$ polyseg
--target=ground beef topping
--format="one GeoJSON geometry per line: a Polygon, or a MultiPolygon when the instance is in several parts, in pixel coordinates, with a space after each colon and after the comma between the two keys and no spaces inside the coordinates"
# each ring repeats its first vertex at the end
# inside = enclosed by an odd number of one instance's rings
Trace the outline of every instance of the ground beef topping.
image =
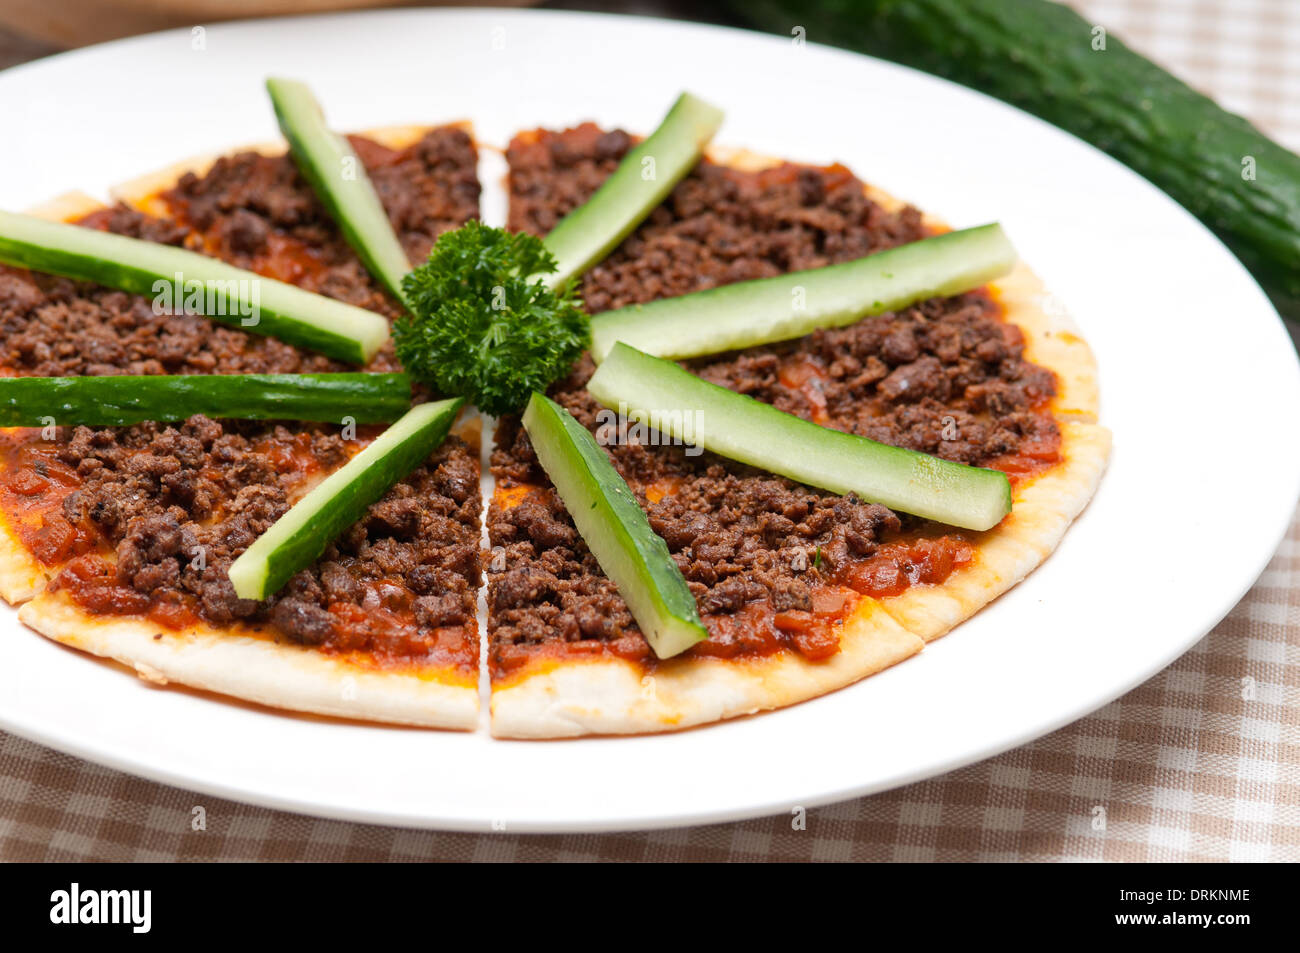
{"type": "MultiPolygon", "coordinates": [[[[46,376],[213,373],[307,373],[356,369],[322,356],[198,316],[158,314],[147,297],[0,266],[0,373],[46,376]]],[[[90,213],[81,223],[124,235],[192,248],[253,271],[394,317],[397,306],[377,287],[288,157],[243,153],[219,160],[202,176],[188,174],[163,196],[171,218],[163,219],[120,205],[90,213]]],[[[390,150],[362,137],[351,138],[412,261],[424,258],[437,235],[477,215],[478,188],[475,144],[462,129],[446,127],[433,130],[406,150],[390,150]]],[[[368,370],[397,369],[390,343],[378,354],[368,370]]]]}
{"type": "MultiPolygon", "coordinates": [[[[973,537],[850,497],[840,497],[681,446],[609,445],[613,464],[630,483],[694,592],[711,637],[690,654],[733,656],[789,649],[816,660],[838,651],[838,625],[863,595],[896,595],[908,586],[940,582],[973,557],[973,537]]],[[[931,301],[790,342],[688,362],[699,376],[817,423],[966,463],[1006,468],[1013,476],[1055,462],[1060,435],[1045,405],[1055,391],[1054,374],[1025,360],[1023,337],[987,293],[931,301]]],[[[583,294],[592,311],[843,261],[927,236],[915,208],[890,212],[865,197],[862,184],[843,169],[783,165],[751,174],[705,163],[611,256],[584,277],[583,294]]],[[[607,652],[652,664],[648,648],[615,588],[601,573],[552,490],[516,417],[500,422],[492,467],[502,489],[488,511],[493,556],[489,581],[491,658],[498,677],[545,653],[607,652]]],[[[511,146],[511,223],[541,234],[599,186],[632,140],[588,124],[560,134],[536,132],[517,137],[511,146]]],[[[583,387],[593,368],[588,356],[550,394],[600,438],[600,407],[583,387]]]]}
{"type": "Polygon", "coordinates": [[[314,373],[355,369],[270,338],[251,335],[240,329],[217,325],[204,316],[156,313],[149,298],[55,277],[0,267],[0,373],[36,376],[102,376],[118,374],[314,373]]]}
{"type": "MultiPolygon", "coordinates": [[[[786,164],[750,174],[707,162],[698,166],[618,249],[587,273],[582,282],[583,299],[592,313],[744,280],[767,277],[849,260],[925,236],[920,213],[910,206],[893,215],[865,196],[860,182],[842,165],[826,169],[786,164]]],[[[606,132],[589,123],[557,135],[539,130],[516,137],[509,146],[510,228],[544,235],[567,213],[585,201],[613,171],[634,140],[622,130],[606,132]]]]}
{"type": "Polygon", "coordinates": [[[705,380],[751,396],[809,420],[886,443],[974,465],[995,466],[1008,455],[1025,454],[1054,461],[1060,432],[1045,405],[1055,393],[1055,374],[1024,359],[1021,329],[1000,319],[1000,307],[982,291],[947,299],[933,299],[903,311],[865,319],[846,328],[817,331],[805,339],[692,362],[690,366],[705,380]]]}
{"type": "MultiPolygon", "coordinates": [[[[234,264],[395,318],[399,307],[370,276],[288,155],[267,156],[252,151],[221,158],[204,175],[187,174],[161,196],[176,218],[196,231],[206,251],[234,264]]],[[[410,261],[424,260],[438,235],[477,216],[479,189],[476,173],[476,148],[470,136],[457,126],[434,129],[408,148],[392,150],[362,136],[349,137],[377,191],[410,261]]]]}
{"type": "Polygon", "coordinates": [[[477,587],[481,502],[476,451],[451,436],[429,461],[394,486],[312,566],[296,574],[278,594],[263,602],[237,598],[227,576],[228,566],[319,478],[345,462],[373,433],[351,442],[326,425],[297,428],[195,417],[180,425],[143,424],[133,428],[76,428],[52,444],[57,460],[76,474],[63,496],[60,517],[78,532],[93,534],[101,546],[80,556],[51,583],[94,611],[145,614],[163,625],[180,626],[199,618],[213,625],[271,623],[289,640],[337,651],[364,651],[380,661],[440,658],[473,668],[477,658],[477,632],[473,621],[477,587]]]}
{"type": "MultiPolygon", "coordinates": [[[[377,503],[315,563],[265,603],[237,599],[226,574],[229,564],[323,474],[335,469],[360,447],[329,425],[217,421],[196,417],[181,425],[144,424],[127,428],[60,428],[56,440],[41,439],[38,430],[15,432],[0,440],[0,503],[8,514],[23,513],[17,531],[35,556],[50,567],[72,560],[52,584],[96,612],[146,615],[161,626],[246,623],[281,638],[334,651],[363,650],[376,660],[442,662],[476,670],[478,649],[474,611],[479,575],[480,498],[478,452],[455,437],[377,503]]],[[[354,369],[310,353],[196,316],[156,314],[148,298],[5,267],[0,270],[0,373],[32,375],[314,372],[354,369]]],[[[392,315],[395,309],[371,281],[288,158],[247,153],[217,162],[204,176],[186,176],[166,197],[173,216],[161,219],[120,205],[92,213],[82,224],[204,251],[235,264],[392,315]]],[[[361,138],[352,139],[412,260],[423,257],[437,235],[477,214],[476,153],[463,130],[436,129],[408,149],[393,151],[361,138]]],[[[390,347],[368,369],[394,367],[390,347]]]]}

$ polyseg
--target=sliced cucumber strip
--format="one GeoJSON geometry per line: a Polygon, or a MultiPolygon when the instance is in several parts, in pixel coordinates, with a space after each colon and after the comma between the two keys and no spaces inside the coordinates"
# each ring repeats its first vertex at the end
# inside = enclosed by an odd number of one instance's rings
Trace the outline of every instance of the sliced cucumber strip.
{"type": "Polygon", "coordinates": [[[817,329],[848,325],[865,316],[896,310],[926,298],[964,293],[1010,272],[1017,260],[1017,253],[997,223],[931,237],[845,263],[770,278],[738,283],[601,313],[592,318],[593,357],[600,362],[618,340],[654,356],[683,359],[800,337],[817,329]]]}
{"type": "Polygon", "coordinates": [[[400,281],[410,269],[410,264],[364,166],[346,138],[333,132],[326,126],[321,108],[306,84],[289,79],[269,78],[266,82],[278,122],[298,167],[369,271],[399,301],[405,302],[400,281]]]}
{"type": "Polygon", "coordinates": [[[388,338],[388,321],[381,315],[280,282],[191,251],[78,226],[0,211],[0,263],[87,281],[153,298],[157,308],[168,312],[195,311],[215,320],[356,364],[368,362],[388,338]]]}
{"type": "Polygon", "coordinates": [[[349,416],[356,424],[394,421],[409,409],[411,381],[407,374],[343,373],[339,374],[213,375],[0,378],[0,427],[52,425],[123,426],[148,421],[182,421],[198,413],[213,418],[246,419],[285,419],[339,423],[349,416]]]}
{"type": "Polygon", "coordinates": [[[811,485],[842,494],[852,493],[895,510],[973,530],[988,530],[1011,511],[1010,480],[1001,471],[972,467],[813,424],[754,399],[708,383],[675,364],[616,343],[586,387],[600,403],[661,432],[727,457],[811,485]]]}
{"type": "Polygon", "coordinates": [[[567,214],[543,240],[558,262],[557,272],[541,276],[551,287],[558,287],[589,269],[616,248],[698,163],[705,147],[722,123],[723,111],[688,93],[682,93],[654,133],[627,153],[615,171],[585,203],[567,214]]]}
{"type": "Polygon", "coordinates": [[[675,656],[708,636],[700,619],[696,602],[663,539],[655,534],[632,493],[592,435],[562,407],[535,391],[523,415],[523,422],[539,460],[564,503],[582,537],[604,571],[617,586],[652,650],[660,659],[675,656]]]}
{"type": "Polygon", "coordinates": [[[340,533],[361,518],[368,506],[425,460],[442,443],[464,401],[460,398],[415,406],[351,460],[308,493],[231,564],[228,575],[239,598],[264,599],[282,587],[293,574],[311,564],[340,533]]]}

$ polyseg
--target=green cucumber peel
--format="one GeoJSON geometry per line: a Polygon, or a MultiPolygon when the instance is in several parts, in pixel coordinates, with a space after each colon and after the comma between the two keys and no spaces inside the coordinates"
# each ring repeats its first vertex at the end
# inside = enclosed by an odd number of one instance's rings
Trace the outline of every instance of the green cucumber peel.
{"type": "Polygon", "coordinates": [[[172,246],[155,243],[84,227],[0,210],[0,263],[95,283],[153,298],[155,308],[168,313],[194,311],[216,321],[359,365],[369,361],[389,337],[388,322],[383,316],[228,264],[217,259],[172,246]]]}
{"type": "Polygon", "coordinates": [[[556,272],[537,276],[553,287],[559,287],[582,274],[609,254],[667,197],[678,182],[693,170],[723,120],[723,111],[685,91],[680,95],[655,132],[627,153],[615,171],[585,203],[572,211],[551,230],[543,241],[559,263],[556,272]]]}
{"type": "Polygon", "coordinates": [[[995,223],[931,237],[848,262],[764,279],[737,283],[600,313],[591,319],[593,357],[599,363],[619,340],[653,356],[683,359],[801,337],[821,328],[846,326],[866,316],[897,310],[927,298],[965,293],[1008,273],[1017,261],[1017,253],[1000,226],[995,223]]]}
{"type": "Polygon", "coordinates": [[[653,651],[660,659],[677,655],[707,637],[696,602],[663,539],[654,533],[643,510],[592,434],[559,405],[535,391],[523,415],[523,422],[540,463],[550,478],[581,535],[607,576],[615,583],[653,651]]]}
{"type": "Polygon", "coordinates": [[[268,78],[266,84],[280,128],[289,144],[291,154],[297,166],[368,270],[399,302],[406,303],[402,288],[402,278],[410,269],[410,263],[364,166],[346,138],[330,130],[325,122],[322,109],[308,86],[300,81],[281,78],[268,78]]]}
{"type": "Polygon", "coordinates": [[[884,504],[892,509],[979,532],[995,526],[1012,510],[1011,487],[1006,474],[996,470],[973,467],[816,425],[744,395],[704,381],[673,362],[648,355],[622,343],[615,345],[587,384],[588,391],[605,406],[679,440],[802,483],[884,504]]]}
{"type": "Polygon", "coordinates": [[[108,376],[98,377],[26,377],[0,378],[0,426],[125,426],[147,421],[167,422],[182,421],[198,413],[211,418],[301,420],[305,421],[369,423],[395,421],[410,408],[411,379],[407,374],[340,373],[336,374],[275,374],[108,376]]]}
{"type": "Polygon", "coordinates": [[[318,559],[330,542],[364,515],[368,507],[430,456],[445,439],[464,401],[458,398],[415,406],[336,472],[330,475],[299,501],[232,563],[227,573],[239,598],[263,600],[280,589],[294,574],[318,559]]]}

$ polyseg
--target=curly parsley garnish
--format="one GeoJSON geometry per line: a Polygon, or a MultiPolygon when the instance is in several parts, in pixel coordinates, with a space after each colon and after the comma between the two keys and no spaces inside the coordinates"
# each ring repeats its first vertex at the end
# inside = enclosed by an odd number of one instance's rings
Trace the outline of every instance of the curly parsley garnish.
{"type": "Polygon", "coordinates": [[[589,321],[571,285],[557,292],[538,276],[556,271],[556,260],[539,239],[527,234],[515,234],[474,221],[439,237],[426,262],[404,276],[403,287],[411,313],[397,320],[393,329],[396,353],[406,370],[441,393],[466,397],[494,416],[521,410],[534,390],[541,391],[565,374],[590,343],[589,321]]]}

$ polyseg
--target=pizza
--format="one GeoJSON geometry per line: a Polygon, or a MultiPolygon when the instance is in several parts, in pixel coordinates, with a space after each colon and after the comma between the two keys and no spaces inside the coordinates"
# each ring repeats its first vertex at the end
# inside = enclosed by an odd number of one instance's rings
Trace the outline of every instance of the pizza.
{"type": "MultiPolygon", "coordinates": [[[[195,419],[178,426],[149,423],[128,427],[5,430],[0,472],[0,585],[26,625],[65,645],[116,660],[151,682],[182,684],[275,707],[328,715],[445,728],[474,728],[478,722],[478,631],[475,618],[481,516],[478,433],[469,426],[371,507],[369,516],[271,600],[258,604],[237,598],[226,575],[232,559],[312,486],[375,438],[375,428],[363,426],[345,440],[344,426],[195,419]]],[[[64,197],[43,212],[117,233],[195,248],[235,264],[392,316],[398,309],[367,274],[281,149],[250,149],[178,166],[118,187],[115,205],[104,207],[85,196],[64,197]]],[[[44,375],[298,373],[344,370],[338,362],[193,315],[157,315],[147,298],[8,268],[0,274],[6,345],[4,373],[44,375]]],[[[350,140],[385,198],[399,236],[413,259],[425,256],[438,234],[478,214],[477,149],[466,127],[379,130],[350,140]]],[[[392,367],[391,347],[376,355],[369,370],[392,367]]]]}
{"type": "MultiPolygon", "coordinates": [[[[571,517],[518,414],[462,415],[455,432],[268,599],[239,598],[228,577],[232,563],[306,495],[373,443],[382,426],[207,418],[106,428],[58,425],[0,430],[0,592],[27,625],[55,641],[118,661],[153,683],[186,685],[283,709],[400,724],[470,730],[479,723],[481,673],[490,689],[490,731],[498,737],[546,738],[675,730],[793,704],[856,682],[912,656],[1009,589],[1047,558],[1096,490],[1109,454],[1091,350],[1064,311],[1023,263],[994,283],[782,341],[684,360],[697,377],[821,426],[1008,476],[1012,512],[988,531],[965,530],[801,483],[655,433],[628,436],[585,387],[596,365],[584,354],[547,394],[598,439],[689,587],[708,637],[677,656],[660,659],[571,517]]],[[[617,247],[578,279],[581,299],[590,314],[860,259],[947,232],[947,225],[867,184],[842,165],[811,166],[714,147],[617,247]]],[[[282,146],[265,146],[183,164],[118,187],[110,207],[73,194],[39,210],[51,218],[191,250],[397,320],[403,308],[370,273],[282,146]]],[[[349,370],[339,361],[194,314],[157,314],[147,297],[16,268],[0,267],[1,376],[308,374],[349,370]]],[[[383,129],[349,137],[408,259],[423,261],[440,236],[478,217],[477,148],[468,125],[383,129]]],[[[588,123],[570,129],[522,131],[508,145],[509,230],[543,237],[609,181],[638,139],[588,123]]],[[[364,367],[373,372],[399,369],[391,342],[364,367]]]]}
{"type": "MultiPolygon", "coordinates": [[[[971,535],[795,483],[681,446],[612,445],[608,449],[684,571],[711,636],[678,658],[655,660],[618,597],[575,535],[516,419],[502,420],[491,462],[496,485],[487,520],[500,571],[488,573],[488,619],[493,728],[499,736],[534,737],[667,730],[789,705],[858,680],[915,654],[1021,580],[1051,552],[1095,491],[1109,454],[1109,432],[1097,424],[1096,361],[1073,324],[1023,263],[997,285],[789,342],[691,362],[698,375],[815,422],[1009,473],[1015,494],[1012,513],[992,531],[971,535]]],[[[634,236],[583,278],[583,298],[593,313],[718,284],[827,265],[919,239],[946,227],[835,166],[817,169],[738,152],[716,153],[696,170],[634,236]]],[[[543,232],[598,186],[631,143],[627,134],[586,125],[561,132],[535,131],[516,137],[511,147],[511,228],[543,232]]],[[[595,431],[601,406],[582,387],[593,368],[587,359],[551,395],[595,431]]]]}

